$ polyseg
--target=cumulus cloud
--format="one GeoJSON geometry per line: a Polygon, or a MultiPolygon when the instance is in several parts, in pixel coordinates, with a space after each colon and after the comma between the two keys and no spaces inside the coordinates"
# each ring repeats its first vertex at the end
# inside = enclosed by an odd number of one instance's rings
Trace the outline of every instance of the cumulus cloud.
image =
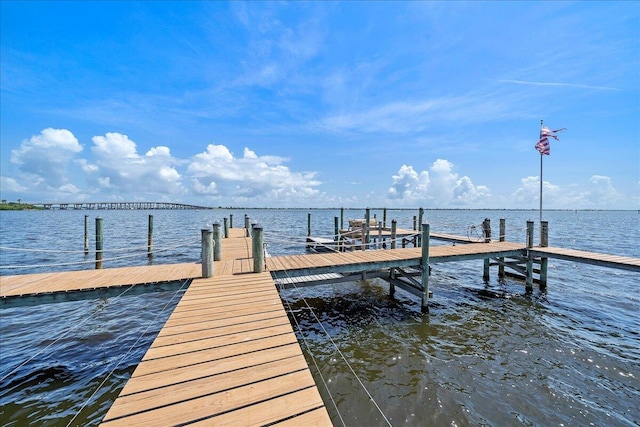
{"type": "Polygon", "coordinates": [[[453,172],[454,164],[444,159],[436,159],[428,170],[424,170],[419,173],[414,170],[413,166],[402,165],[397,174],[392,176],[392,184],[388,191],[388,198],[412,204],[422,202],[428,203],[438,206],[445,206],[451,204],[467,206],[476,205],[484,205],[491,194],[487,187],[480,185],[476,186],[468,176],[459,177],[457,173],[453,172]]]}
{"type": "Polygon", "coordinates": [[[205,151],[194,156],[187,169],[187,173],[192,179],[193,189],[196,193],[238,198],[262,197],[266,200],[272,199],[272,201],[287,198],[303,199],[315,196],[320,193],[316,188],[321,183],[315,179],[315,173],[294,172],[284,165],[286,158],[275,156],[260,156],[250,149],[244,148],[243,157],[235,157],[225,145],[210,144],[205,151]]]}
{"type": "MultiPolygon", "coordinates": [[[[513,193],[512,197],[517,204],[523,207],[530,207],[539,202],[540,184],[540,176],[530,176],[521,179],[521,186],[513,193]]],[[[547,181],[543,181],[543,195],[545,202],[550,204],[557,203],[562,200],[563,196],[560,187],[547,181]]]]}
{"type": "MultiPolygon", "coordinates": [[[[136,143],[126,135],[114,132],[92,138],[94,145],[91,149],[98,169],[95,179],[96,183],[104,188],[144,193],[181,194],[186,192],[181,181],[182,176],[174,166],[180,161],[173,158],[168,147],[164,146],[152,147],[144,156],[138,155],[136,143]]],[[[95,172],[87,161],[83,166],[86,171],[95,172]]]]}
{"type": "Polygon", "coordinates": [[[12,150],[10,161],[19,166],[20,170],[24,175],[30,177],[26,179],[32,184],[38,183],[53,188],[59,187],[67,182],[67,168],[70,161],[83,149],[74,135],[66,129],[60,129],[46,128],[38,135],[33,136],[29,139],[22,142],[19,148],[12,150]]]}
{"type": "Polygon", "coordinates": [[[4,192],[22,192],[28,189],[27,188],[19,184],[15,179],[10,177],[0,176],[0,188],[4,192]]]}
{"type": "Polygon", "coordinates": [[[598,175],[593,175],[589,180],[589,184],[587,190],[582,193],[581,197],[587,206],[594,206],[606,208],[616,204],[622,198],[618,191],[614,188],[610,177],[598,175]]]}

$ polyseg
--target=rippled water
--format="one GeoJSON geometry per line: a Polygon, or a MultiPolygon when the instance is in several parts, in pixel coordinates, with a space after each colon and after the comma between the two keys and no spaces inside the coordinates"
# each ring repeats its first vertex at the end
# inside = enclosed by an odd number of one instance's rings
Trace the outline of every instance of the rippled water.
{"type": "MultiPolygon", "coordinates": [[[[429,315],[421,315],[419,300],[399,290],[391,300],[387,283],[377,280],[286,290],[281,293],[293,323],[299,325],[298,336],[335,425],[387,425],[385,418],[393,425],[640,425],[640,276],[634,273],[550,259],[548,292],[525,296],[523,283],[509,280],[498,282],[494,269],[489,284],[482,281],[482,260],[434,265],[430,284],[434,294],[429,315]]],[[[99,422],[179,299],[180,292],[162,292],[133,296],[0,310],[1,357],[0,364],[0,421],[2,425],[85,425],[99,422]]],[[[200,227],[233,214],[235,227],[244,224],[244,212],[264,226],[270,254],[300,253],[307,230],[307,210],[214,210],[210,211],[84,211],[4,212],[0,213],[0,246],[30,249],[57,249],[71,252],[21,252],[4,249],[0,251],[0,267],[90,261],[83,265],[62,265],[48,269],[65,270],[91,267],[92,256],[82,252],[85,213],[91,215],[91,230],[96,214],[104,218],[105,250],[138,247],[139,256],[104,262],[106,266],[198,261],[200,227]],[[157,253],[151,261],[146,258],[147,216],[154,214],[154,245],[176,248],[157,253]]],[[[640,257],[640,215],[636,212],[546,211],[550,226],[550,245],[640,257]]],[[[538,218],[535,211],[424,211],[433,231],[465,235],[468,226],[489,217],[496,236],[499,218],[507,218],[507,240],[525,241],[525,220],[538,218]]],[[[313,235],[331,235],[337,210],[311,210],[313,235]]],[[[414,211],[393,211],[387,217],[398,219],[398,227],[411,228],[414,211]]],[[[0,269],[0,275],[43,271],[33,267],[24,269],[0,269]]],[[[345,211],[345,219],[363,216],[363,211],[345,211]]],[[[128,251],[107,252],[104,258],[117,258],[128,251]]]]}

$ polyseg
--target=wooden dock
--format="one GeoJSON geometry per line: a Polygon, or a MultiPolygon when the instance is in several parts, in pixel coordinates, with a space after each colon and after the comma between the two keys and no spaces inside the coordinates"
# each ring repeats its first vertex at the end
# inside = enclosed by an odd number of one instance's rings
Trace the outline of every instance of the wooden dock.
{"type": "Polygon", "coordinates": [[[214,276],[193,281],[103,420],[104,426],[163,425],[169,426],[189,424],[258,426],[263,425],[331,425],[330,419],[305,360],[270,273],[253,273],[251,238],[244,237],[244,229],[233,229],[229,238],[223,240],[223,259],[214,263],[214,276]]]}
{"type": "Polygon", "coordinates": [[[328,425],[332,425],[269,273],[258,274],[225,276],[194,280],[103,420],[103,426],[159,425],[179,425],[197,423],[204,425],[328,425]]]}
{"type": "MultiPolygon", "coordinates": [[[[496,242],[427,246],[428,263],[422,247],[266,257],[264,264],[266,271],[255,273],[251,238],[245,237],[246,229],[232,229],[229,238],[222,239],[222,260],[214,262],[213,277],[202,278],[202,266],[196,263],[8,276],[0,276],[0,300],[5,307],[22,300],[48,302],[64,300],[72,296],[149,284],[158,287],[164,282],[191,280],[191,284],[103,420],[104,426],[129,425],[180,425],[189,424],[212,425],[331,425],[331,421],[307,365],[280,299],[274,280],[284,283],[319,283],[337,281],[354,274],[385,274],[392,287],[401,283],[394,275],[405,273],[409,291],[424,298],[428,293],[428,283],[415,281],[411,276],[422,272],[431,264],[479,259],[483,259],[488,270],[489,259],[519,258],[531,261],[534,257],[562,259],[640,272],[640,259],[547,247],[532,247],[524,243],[496,242]]],[[[465,237],[444,235],[445,240],[460,243],[465,237]]],[[[421,238],[428,243],[428,227],[421,238]]]]}

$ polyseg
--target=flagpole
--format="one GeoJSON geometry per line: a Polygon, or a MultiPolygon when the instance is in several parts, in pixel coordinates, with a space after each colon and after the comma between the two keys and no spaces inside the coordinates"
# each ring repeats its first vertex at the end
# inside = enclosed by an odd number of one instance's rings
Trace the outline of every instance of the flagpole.
{"type": "MultiPolygon", "coordinates": [[[[541,151],[540,154],[540,184],[539,205],[539,219],[541,225],[542,220],[542,216],[543,184],[543,155],[541,151]]],[[[543,124],[543,120],[541,120],[541,130],[542,132],[543,124]]]]}

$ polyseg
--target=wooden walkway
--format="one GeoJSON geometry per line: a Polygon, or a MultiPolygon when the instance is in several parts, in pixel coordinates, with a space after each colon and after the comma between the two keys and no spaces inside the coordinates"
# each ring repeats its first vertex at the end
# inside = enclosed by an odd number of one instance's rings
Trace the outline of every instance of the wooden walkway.
{"type": "MultiPolygon", "coordinates": [[[[352,252],[296,255],[272,257],[266,258],[267,268],[275,278],[282,278],[333,273],[352,273],[391,268],[416,266],[421,264],[421,248],[406,248],[402,249],[365,251],[356,251],[352,252]]],[[[511,242],[492,242],[487,244],[430,246],[429,263],[438,263],[498,257],[523,256],[526,252],[525,245],[511,242]]]]}
{"type": "Polygon", "coordinates": [[[531,255],[535,257],[546,257],[606,267],[626,270],[640,272],[640,258],[636,258],[621,256],[596,253],[584,251],[561,248],[553,247],[535,247],[530,250],[531,255]]]}
{"type": "Polygon", "coordinates": [[[193,281],[103,420],[103,426],[125,426],[138,425],[169,426],[190,424],[251,426],[272,425],[290,426],[305,425],[331,426],[331,422],[284,309],[274,282],[269,273],[254,274],[250,239],[232,229],[234,234],[223,240],[223,260],[214,264],[214,277],[197,279],[193,281]]]}
{"type": "Polygon", "coordinates": [[[113,405],[103,420],[102,426],[161,425],[181,425],[185,424],[255,426],[271,424],[285,426],[332,425],[269,273],[245,275],[225,276],[194,280],[113,405]]]}

